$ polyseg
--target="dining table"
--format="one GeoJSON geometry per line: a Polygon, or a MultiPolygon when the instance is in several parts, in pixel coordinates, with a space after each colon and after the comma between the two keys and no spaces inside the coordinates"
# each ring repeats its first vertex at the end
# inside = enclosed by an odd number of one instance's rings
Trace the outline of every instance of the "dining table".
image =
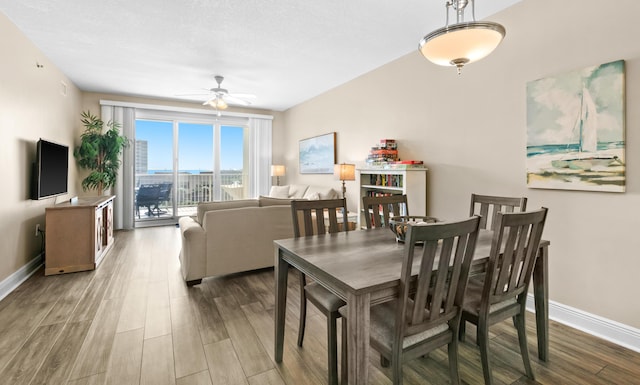
{"type": "MultiPolygon", "coordinates": [[[[288,268],[293,266],[346,302],[348,377],[348,384],[368,384],[369,324],[370,306],[397,298],[404,250],[404,244],[396,241],[395,235],[387,227],[377,229],[351,231],[305,237],[275,240],[275,278],[276,282],[275,319],[275,361],[281,363],[283,357],[288,268]]],[[[532,280],[534,298],[538,354],[541,361],[547,361],[548,355],[548,253],[549,241],[543,239],[540,243],[532,280]]],[[[493,232],[489,230],[480,230],[478,236],[470,275],[480,274],[486,266],[491,247],[493,232]]],[[[419,266],[413,266],[413,271],[416,276],[419,266]]]]}

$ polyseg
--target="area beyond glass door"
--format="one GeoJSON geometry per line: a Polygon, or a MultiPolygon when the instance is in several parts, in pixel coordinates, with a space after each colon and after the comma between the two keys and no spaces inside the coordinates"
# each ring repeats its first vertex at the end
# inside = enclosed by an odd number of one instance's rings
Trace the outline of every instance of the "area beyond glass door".
{"type": "Polygon", "coordinates": [[[173,195],[174,185],[174,133],[173,122],[167,121],[145,120],[136,120],[135,135],[135,174],[134,213],[136,222],[163,219],[170,219],[176,217],[173,195]]]}
{"type": "Polygon", "coordinates": [[[220,185],[221,189],[220,196],[222,200],[231,200],[244,199],[248,197],[248,175],[244,166],[244,152],[245,130],[243,127],[231,126],[223,126],[219,126],[220,136],[219,165],[220,173],[220,185]]]}
{"type": "Polygon", "coordinates": [[[187,123],[179,122],[178,127],[178,204],[181,214],[189,215],[191,211],[195,211],[196,203],[215,200],[214,168],[214,127],[210,124],[187,123]]]}

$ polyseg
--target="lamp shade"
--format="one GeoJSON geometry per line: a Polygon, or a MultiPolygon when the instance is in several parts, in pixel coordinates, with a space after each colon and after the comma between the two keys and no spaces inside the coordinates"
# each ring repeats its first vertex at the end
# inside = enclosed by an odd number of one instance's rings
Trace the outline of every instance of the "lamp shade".
{"type": "Polygon", "coordinates": [[[491,22],[469,22],[456,24],[441,28],[426,35],[419,43],[419,50],[427,59],[436,64],[444,66],[456,66],[460,67],[466,64],[475,62],[489,55],[501,42],[505,34],[505,30],[503,26],[499,24],[491,22]]]}
{"type": "Polygon", "coordinates": [[[212,99],[207,102],[210,106],[218,110],[223,110],[227,108],[228,106],[224,99],[220,98],[221,97],[217,97],[213,99],[212,99]]]}
{"type": "Polygon", "coordinates": [[[278,176],[276,177],[284,176],[285,174],[285,166],[283,165],[272,165],[271,168],[271,176],[278,176]]]}
{"type": "Polygon", "coordinates": [[[350,181],[355,180],[355,164],[349,164],[343,163],[341,164],[336,164],[334,167],[334,174],[338,179],[343,181],[348,180],[350,181]]]}

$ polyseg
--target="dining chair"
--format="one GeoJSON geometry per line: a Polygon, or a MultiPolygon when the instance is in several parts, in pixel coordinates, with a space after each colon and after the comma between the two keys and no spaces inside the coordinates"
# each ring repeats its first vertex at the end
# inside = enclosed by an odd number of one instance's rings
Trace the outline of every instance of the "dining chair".
{"type": "MultiPolygon", "coordinates": [[[[338,385],[337,364],[337,320],[340,316],[337,310],[346,303],[322,286],[314,282],[307,283],[305,275],[299,271],[300,283],[300,314],[298,336],[298,346],[302,346],[304,337],[306,319],[307,299],[327,317],[327,326],[328,374],[329,384],[338,385]]],[[[294,237],[309,236],[320,234],[335,233],[348,230],[347,219],[346,199],[319,200],[295,200],[291,201],[292,216],[294,229],[294,237]],[[324,221],[327,214],[328,224],[324,221]],[[341,224],[337,218],[342,218],[341,224]]]]}
{"type": "Polygon", "coordinates": [[[390,216],[409,216],[407,197],[406,193],[401,195],[375,196],[364,196],[362,199],[365,216],[365,220],[367,229],[376,228],[383,226],[388,226],[390,216]]]}
{"type": "MultiPolygon", "coordinates": [[[[443,222],[409,226],[405,241],[398,297],[394,300],[371,307],[369,324],[370,332],[370,345],[391,363],[392,381],[394,385],[402,384],[402,362],[426,355],[441,346],[448,345],[448,353],[451,382],[459,385],[458,356],[458,333],[465,290],[468,280],[469,271],[475,250],[479,227],[480,218],[475,216],[468,219],[452,222],[443,222]],[[415,281],[412,272],[414,259],[419,260],[419,271],[415,281]]],[[[346,306],[338,310],[342,316],[343,362],[346,362],[346,306]]],[[[345,372],[343,369],[343,383],[346,383],[345,372]]]]}
{"type": "Polygon", "coordinates": [[[485,383],[487,385],[493,384],[490,364],[488,331],[490,326],[512,317],[517,330],[520,349],[527,377],[534,380],[534,375],[529,359],[525,323],[525,310],[529,283],[531,279],[548,209],[542,208],[539,210],[520,213],[497,213],[487,269],[481,279],[470,280],[466,291],[460,330],[460,340],[464,341],[465,327],[467,321],[477,325],[477,341],[480,351],[485,383]]]}
{"type": "Polygon", "coordinates": [[[526,211],[527,197],[507,197],[471,194],[471,205],[469,215],[479,214],[482,217],[480,227],[483,229],[494,229],[496,216],[498,212],[514,212],[518,209],[517,211],[522,212],[526,211]]]}

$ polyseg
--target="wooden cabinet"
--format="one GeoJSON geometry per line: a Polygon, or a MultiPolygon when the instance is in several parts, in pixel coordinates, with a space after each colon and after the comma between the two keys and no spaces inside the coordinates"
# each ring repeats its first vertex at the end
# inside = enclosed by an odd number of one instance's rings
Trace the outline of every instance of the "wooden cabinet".
{"type": "Polygon", "coordinates": [[[406,194],[408,202],[409,212],[410,215],[428,215],[427,210],[427,168],[412,168],[403,170],[393,169],[358,169],[356,179],[359,188],[358,211],[358,229],[365,226],[365,214],[362,207],[362,197],[369,196],[396,194],[406,194]]]}
{"type": "Polygon", "coordinates": [[[49,275],[89,270],[95,269],[114,243],[113,226],[113,203],[115,196],[84,198],[79,199],[75,202],[65,202],[46,209],[45,220],[46,231],[45,256],[45,275],[49,275]]]}

